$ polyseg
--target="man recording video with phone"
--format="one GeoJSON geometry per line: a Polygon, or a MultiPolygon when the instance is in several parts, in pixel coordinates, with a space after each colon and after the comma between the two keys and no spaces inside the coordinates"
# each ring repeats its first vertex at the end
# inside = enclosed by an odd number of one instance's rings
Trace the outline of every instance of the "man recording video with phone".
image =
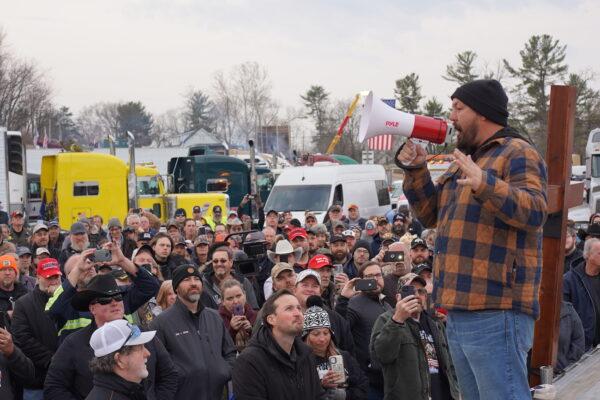
{"type": "Polygon", "coordinates": [[[380,315],[374,325],[370,347],[372,358],[381,364],[384,376],[386,399],[421,399],[446,400],[459,398],[458,384],[446,341],[443,324],[430,316],[425,312],[427,304],[427,294],[424,280],[413,272],[400,277],[398,284],[395,309],[380,315]]]}
{"type": "Polygon", "coordinates": [[[448,310],[448,341],[457,373],[463,399],[530,399],[526,364],[527,352],[532,346],[534,321],[539,317],[540,307],[538,299],[541,275],[542,247],[542,228],[546,218],[546,196],[547,174],[545,162],[534,147],[508,124],[507,96],[497,80],[475,80],[458,88],[452,96],[451,120],[457,133],[457,148],[453,154],[455,159],[447,171],[433,183],[426,165],[426,152],[422,147],[409,140],[397,151],[396,164],[405,170],[403,189],[412,209],[422,224],[437,231],[434,262],[434,285],[433,298],[436,304],[448,310]]]}

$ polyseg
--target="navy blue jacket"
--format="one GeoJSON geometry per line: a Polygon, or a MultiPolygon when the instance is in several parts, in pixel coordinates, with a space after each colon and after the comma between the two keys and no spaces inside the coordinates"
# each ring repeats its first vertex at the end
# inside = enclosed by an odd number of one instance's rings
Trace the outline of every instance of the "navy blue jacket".
{"type": "Polygon", "coordinates": [[[591,289],[586,283],[584,278],[585,262],[582,260],[579,264],[573,265],[569,271],[564,275],[563,282],[563,299],[572,304],[580,318],[583,325],[585,336],[585,350],[587,351],[592,347],[594,338],[597,321],[595,308],[591,294],[591,289]]]}

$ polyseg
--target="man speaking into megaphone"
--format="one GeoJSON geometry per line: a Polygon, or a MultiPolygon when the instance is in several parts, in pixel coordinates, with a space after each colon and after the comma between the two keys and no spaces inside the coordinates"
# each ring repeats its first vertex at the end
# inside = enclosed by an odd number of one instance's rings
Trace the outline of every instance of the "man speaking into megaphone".
{"type": "Polygon", "coordinates": [[[534,322],[541,312],[538,298],[541,276],[542,254],[542,227],[546,217],[546,197],[547,175],[545,162],[533,146],[508,125],[507,94],[497,80],[476,80],[459,87],[452,95],[452,109],[450,117],[457,135],[457,148],[454,152],[455,161],[436,183],[432,181],[426,165],[426,151],[409,139],[396,153],[396,164],[405,170],[404,193],[422,225],[437,228],[434,263],[434,302],[448,310],[447,336],[463,399],[530,399],[526,362],[528,350],[532,347],[534,322]]]}

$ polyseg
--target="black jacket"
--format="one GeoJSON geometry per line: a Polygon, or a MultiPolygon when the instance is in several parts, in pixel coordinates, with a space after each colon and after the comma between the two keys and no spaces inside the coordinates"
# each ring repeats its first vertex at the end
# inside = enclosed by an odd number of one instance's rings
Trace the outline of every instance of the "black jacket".
{"type": "Polygon", "coordinates": [[[579,360],[585,351],[585,337],[582,323],[572,304],[562,300],[561,307],[560,318],[559,339],[557,355],[557,361],[555,369],[558,372],[562,370],[571,364],[579,360]]]}
{"type": "Polygon", "coordinates": [[[115,374],[95,374],[93,378],[94,385],[93,388],[86,398],[86,400],[144,400],[147,398],[145,395],[143,386],[136,383],[127,381],[115,374]]]}
{"type": "Polygon", "coordinates": [[[287,354],[277,343],[273,337],[269,327],[262,326],[257,333],[251,340],[248,346],[239,356],[234,366],[233,373],[233,392],[236,400],[311,400],[323,398],[324,394],[318,375],[311,349],[298,338],[294,341],[292,354],[287,354]]]}
{"type": "Polygon", "coordinates": [[[153,320],[150,325],[171,356],[179,376],[176,399],[185,399],[210,400],[220,398],[227,383],[231,377],[231,371],[236,355],[236,349],[229,333],[226,329],[222,319],[217,311],[200,305],[198,316],[193,316],[184,304],[178,299],[174,305],[164,311],[153,320]]]}
{"type": "Polygon", "coordinates": [[[575,248],[573,252],[569,255],[565,255],[564,266],[564,273],[568,272],[570,270],[572,266],[576,266],[577,265],[583,261],[583,252],[579,249],[575,248]]]}
{"type": "MultiPolygon", "coordinates": [[[[68,336],[61,345],[55,354],[50,365],[44,385],[44,400],[51,400],[84,399],[91,392],[93,385],[93,377],[89,367],[89,363],[93,357],[93,351],[89,344],[90,337],[97,327],[93,321],[90,325],[68,336]]],[[[150,353],[147,363],[149,375],[143,382],[147,398],[160,400],[167,399],[174,399],[177,382],[177,375],[170,357],[161,343],[156,338],[145,345],[150,353]]]]}
{"type": "Polygon", "coordinates": [[[591,288],[584,277],[585,271],[585,261],[583,260],[577,265],[572,265],[570,270],[563,276],[563,300],[571,303],[579,316],[582,323],[585,335],[585,351],[589,350],[594,344],[596,325],[598,322],[596,316],[596,310],[592,295],[593,288],[591,288]]]}
{"type": "MultiPolygon", "coordinates": [[[[366,400],[368,395],[369,381],[353,356],[347,352],[342,350],[338,352],[343,356],[344,369],[347,377],[345,390],[345,400],[366,400]]],[[[321,363],[327,363],[329,361],[313,354],[313,356],[317,365],[321,363]]],[[[327,393],[327,397],[334,391],[330,389],[324,389],[327,393]]]]}
{"type": "Polygon", "coordinates": [[[355,344],[355,350],[356,358],[359,364],[368,377],[371,385],[383,389],[383,378],[380,367],[371,364],[369,345],[374,324],[378,317],[385,312],[392,309],[390,305],[384,301],[377,301],[368,296],[363,294],[359,294],[350,299],[339,295],[336,311],[348,321],[355,344]]]}
{"type": "Polygon", "coordinates": [[[0,289],[0,312],[4,312],[8,311],[13,310],[13,304],[16,300],[30,292],[26,288],[21,282],[15,281],[13,290],[9,292],[0,289]]]}
{"type": "Polygon", "coordinates": [[[0,352],[0,399],[5,400],[21,399],[20,393],[22,384],[34,379],[35,371],[32,361],[23,354],[17,346],[14,346],[14,352],[7,358],[0,352]]]}
{"type": "Polygon", "coordinates": [[[157,263],[163,276],[164,280],[168,280],[172,279],[172,273],[177,266],[185,264],[189,264],[189,262],[184,258],[180,256],[175,254],[170,254],[166,261],[162,262],[157,261],[157,263]]]}
{"type": "Polygon", "coordinates": [[[36,369],[36,379],[25,385],[26,388],[37,389],[42,389],[48,367],[52,357],[58,347],[58,340],[57,331],[53,321],[44,311],[45,305],[49,297],[47,293],[42,292],[37,285],[33,291],[18,299],[15,305],[12,320],[11,328],[14,341],[21,349],[25,355],[33,361],[36,369]]]}

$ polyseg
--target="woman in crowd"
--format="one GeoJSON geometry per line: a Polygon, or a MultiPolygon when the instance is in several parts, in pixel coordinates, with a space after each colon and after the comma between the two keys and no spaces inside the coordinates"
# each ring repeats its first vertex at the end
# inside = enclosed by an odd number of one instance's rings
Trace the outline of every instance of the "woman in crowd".
{"type": "Polygon", "coordinates": [[[246,301],[246,295],[241,283],[234,279],[228,279],[221,284],[222,302],[219,308],[219,312],[236,346],[239,353],[246,347],[252,333],[252,328],[256,319],[256,313],[246,301]]]}
{"type": "Polygon", "coordinates": [[[157,305],[153,310],[153,314],[157,315],[164,311],[170,307],[176,302],[177,296],[174,291],[171,280],[167,280],[162,283],[156,298],[157,305]]]}
{"type": "MultiPolygon", "coordinates": [[[[348,400],[367,399],[368,381],[354,357],[347,352],[336,348],[328,314],[325,310],[317,306],[309,307],[304,316],[304,324],[302,336],[304,341],[313,351],[322,385],[327,392],[327,399],[336,400],[348,400]],[[335,373],[332,367],[333,357],[342,355],[344,374],[335,373]]],[[[335,362],[340,363],[336,358],[335,362]]]]}

